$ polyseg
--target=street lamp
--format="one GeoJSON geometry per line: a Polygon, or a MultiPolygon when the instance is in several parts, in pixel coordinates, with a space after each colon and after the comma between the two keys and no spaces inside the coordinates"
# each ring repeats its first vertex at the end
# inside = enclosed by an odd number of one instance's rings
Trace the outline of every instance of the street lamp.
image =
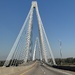
{"type": "Polygon", "coordinates": [[[62,50],[62,44],[61,40],[59,40],[60,51],[61,63],[62,66],[62,53],[61,48],[62,50]]]}

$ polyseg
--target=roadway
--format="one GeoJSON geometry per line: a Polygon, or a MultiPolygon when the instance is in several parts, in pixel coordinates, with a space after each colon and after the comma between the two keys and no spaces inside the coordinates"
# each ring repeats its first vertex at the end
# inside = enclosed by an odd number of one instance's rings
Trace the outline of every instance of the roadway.
{"type": "Polygon", "coordinates": [[[47,68],[47,66],[40,65],[42,64],[40,62],[36,62],[32,67],[27,70],[20,72],[19,72],[15,74],[12,75],[73,75],[71,74],[57,70],[53,69],[54,68],[50,69],[52,68],[47,68]]]}

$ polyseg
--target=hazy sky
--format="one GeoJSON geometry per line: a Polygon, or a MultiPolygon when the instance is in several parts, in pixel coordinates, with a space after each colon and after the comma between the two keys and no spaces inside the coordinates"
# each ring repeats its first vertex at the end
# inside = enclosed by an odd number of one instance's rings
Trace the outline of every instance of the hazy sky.
{"type": "MultiPolygon", "coordinates": [[[[55,57],[60,57],[59,41],[57,40],[61,40],[62,44],[62,53],[63,57],[75,57],[75,0],[36,0],[38,3],[39,11],[42,19],[43,25],[44,23],[45,30],[47,34],[52,50],[55,57]]],[[[10,51],[13,44],[21,28],[28,13],[31,6],[31,4],[32,0],[0,0],[0,59],[2,59],[6,57],[10,51]]]]}

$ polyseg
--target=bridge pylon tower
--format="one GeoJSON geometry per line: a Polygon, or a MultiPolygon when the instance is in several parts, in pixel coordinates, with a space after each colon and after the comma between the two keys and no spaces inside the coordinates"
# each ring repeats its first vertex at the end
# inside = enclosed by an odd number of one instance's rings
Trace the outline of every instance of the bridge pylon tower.
{"type": "MultiPolygon", "coordinates": [[[[26,63],[28,60],[29,55],[29,51],[31,47],[31,42],[33,27],[32,28],[33,25],[33,14],[34,8],[36,10],[36,14],[38,22],[38,27],[39,41],[40,49],[42,60],[44,60],[47,64],[48,62],[49,61],[47,60],[52,59],[52,62],[55,66],[56,64],[52,51],[47,37],[43,24],[39,13],[38,6],[37,2],[36,1],[32,1],[32,4],[30,10],[24,23],[19,33],[13,46],[12,47],[10,52],[4,64],[4,66],[8,66],[9,64],[12,65],[16,65],[16,63],[20,63],[20,64],[22,63],[26,63]]],[[[33,59],[34,61],[34,56],[33,59]]]]}

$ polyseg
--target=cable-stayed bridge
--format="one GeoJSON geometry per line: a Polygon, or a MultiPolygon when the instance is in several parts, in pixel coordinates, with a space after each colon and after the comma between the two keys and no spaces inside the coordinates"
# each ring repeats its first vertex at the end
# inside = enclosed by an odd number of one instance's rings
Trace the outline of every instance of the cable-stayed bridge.
{"type": "Polygon", "coordinates": [[[37,49],[39,52],[39,56],[40,54],[39,60],[43,61],[47,63],[49,62],[49,59],[51,59],[50,65],[51,64],[56,65],[54,57],[49,43],[45,30],[40,16],[37,3],[36,1],[33,1],[29,12],[25,21],[21,29],[19,34],[18,35],[16,40],[8,56],[4,65],[4,66],[8,66],[10,63],[10,67],[12,65],[16,66],[14,65],[18,62],[16,61],[20,61],[20,64],[25,63],[29,60],[32,61],[36,60],[35,54],[37,54],[36,51],[36,46],[38,46],[38,49],[37,49]],[[38,29],[38,35],[40,36],[36,36],[39,38],[36,38],[35,43],[35,44],[33,47],[32,44],[34,41],[32,41],[33,29],[33,25],[34,19],[33,18],[34,10],[36,10],[36,14],[38,22],[38,27],[37,25],[38,29]],[[34,53],[31,53],[32,52],[34,53]]]}
{"type": "Polygon", "coordinates": [[[36,1],[32,1],[31,7],[24,23],[14,43],[8,56],[3,66],[3,67],[7,67],[7,66],[11,67],[16,66],[20,66],[18,67],[25,66],[28,62],[31,65],[29,69],[27,69],[24,73],[24,71],[12,74],[15,75],[45,75],[43,74],[48,75],[71,75],[71,74],[56,70],[56,69],[51,68],[47,65],[46,64],[52,65],[56,65],[56,63],[52,52],[51,47],[48,40],[45,30],[45,29],[42,22],[38,8],[38,5],[36,1]],[[36,12],[37,20],[38,24],[37,26],[38,36],[37,34],[36,39],[37,40],[33,41],[33,27],[34,17],[33,19],[34,9],[36,12]],[[35,60],[39,59],[38,60],[38,61],[35,60]]]}

